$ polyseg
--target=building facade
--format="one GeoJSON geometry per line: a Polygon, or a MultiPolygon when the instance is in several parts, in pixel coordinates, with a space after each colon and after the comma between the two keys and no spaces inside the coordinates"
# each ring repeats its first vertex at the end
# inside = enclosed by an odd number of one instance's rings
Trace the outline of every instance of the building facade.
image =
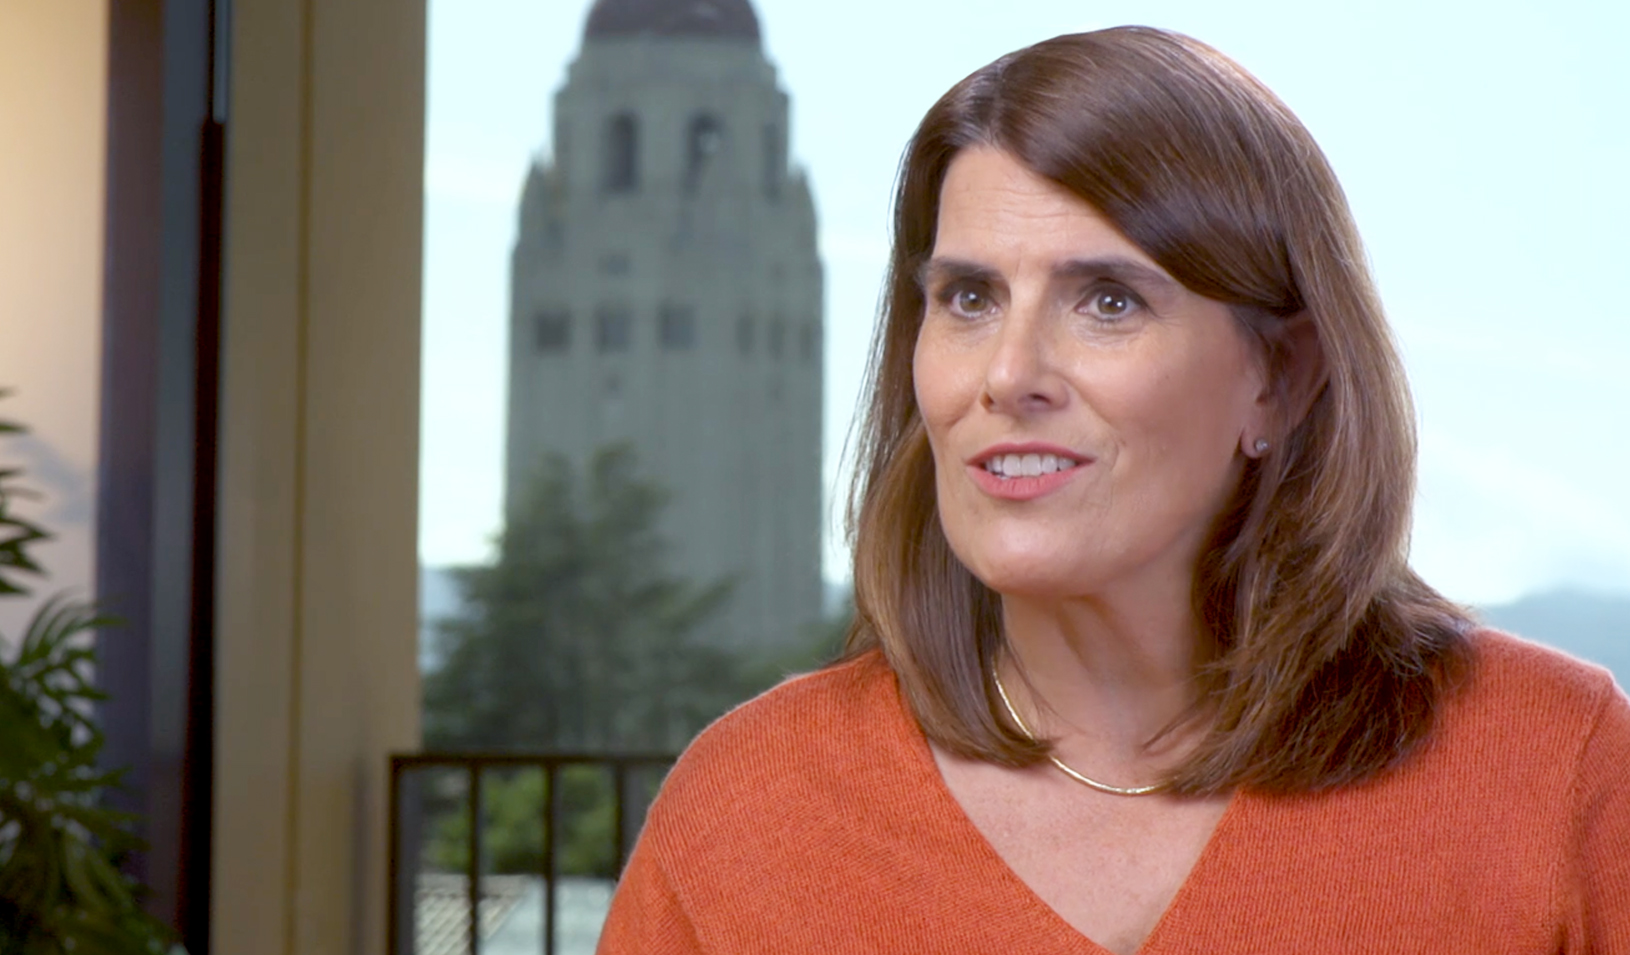
{"type": "Polygon", "coordinates": [[[773,645],[789,641],[820,612],[821,444],[823,283],[810,185],[788,159],[788,100],[762,50],[757,17],[747,0],[600,0],[589,14],[582,48],[555,100],[552,158],[535,163],[524,186],[512,263],[506,510],[516,507],[546,453],[561,452],[580,465],[603,447],[626,443],[636,451],[644,474],[671,493],[662,528],[672,571],[698,582],[733,581],[733,596],[719,623],[718,641],[728,646],[773,645]]]}

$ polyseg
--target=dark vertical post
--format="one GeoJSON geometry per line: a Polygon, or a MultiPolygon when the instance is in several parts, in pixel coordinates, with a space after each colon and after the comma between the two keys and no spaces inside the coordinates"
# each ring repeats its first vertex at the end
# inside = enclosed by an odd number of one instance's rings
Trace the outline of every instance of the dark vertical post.
{"type": "Polygon", "coordinates": [[[101,636],[96,680],[109,698],[98,710],[107,739],[102,765],[129,768],[124,787],[108,801],[137,815],[148,849],[129,860],[129,872],[147,886],[147,909],[179,930],[192,955],[208,952],[213,668],[214,453],[220,292],[222,150],[225,110],[217,111],[212,78],[226,68],[216,11],[226,0],[112,0],[108,9],[107,195],[105,240],[102,392],[97,507],[97,599],[122,623],[101,636]]]}
{"type": "Polygon", "coordinates": [[[479,935],[481,884],[481,779],[482,765],[479,760],[472,760],[469,765],[469,788],[468,893],[470,910],[469,921],[469,955],[479,955],[480,941],[479,935]]]}
{"type": "Polygon", "coordinates": [[[558,798],[559,782],[558,766],[552,759],[544,762],[545,782],[544,804],[542,808],[544,824],[543,835],[543,955],[553,955],[555,934],[555,863],[557,847],[555,838],[560,802],[558,798]]]}
{"type": "Polygon", "coordinates": [[[200,158],[199,263],[193,399],[194,408],[190,643],[187,670],[186,737],[181,769],[180,891],[178,920],[185,949],[197,955],[207,954],[209,942],[210,881],[212,842],[215,645],[214,635],[217,489],[220,375],[220,327],[223,268],[225,141],[224,97],[216,95],[226,71],[224,0],[209,3],[211,112],[203,127],[200,158]]]}
{"type": "Polygon", "coordinates": [[[390,761],[388,801],[387,858],[388,873],[386,947],[386,955],[401,955],[402,950],[400,934],[402,909],[401,898],[404,885],[401,845],[402,838],[401,827],[401,789],[403,774],[400,757],[392,756],[390,761]]]}
{"type": "Polygon", "coordinates": [[[399,880],[397,884],[406,903],[399,902],[396,926],[399,948],[388,955],[410,955],[417,951],[417,891],[419,883],[424,826],[423,811],[424,799],[423,790],[426,773],[405,767],[400,782],[400,815],[396,830],[399,880]]]}

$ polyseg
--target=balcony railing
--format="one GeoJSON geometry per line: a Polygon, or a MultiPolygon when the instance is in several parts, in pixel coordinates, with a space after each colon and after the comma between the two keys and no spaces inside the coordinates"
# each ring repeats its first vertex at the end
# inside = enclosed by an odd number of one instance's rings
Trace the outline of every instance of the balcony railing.
{"type": "MultiPolygon", "coordinates": [[[[563,754],[429,753],[392,756],[390,776],[390,890],[388,906],[387,951],[393,955],[517,955],[522,949],[549,955],[578,955],[560,943],[560,899],[588,899],[590,908],[607,898],[612,880],[622,869],[657,785],[676,757],[670,754],[563,754]],[[505,872],[494,871],[487,844],[498,809],[510,833],[527,828],[517,823],[514,797],[530,795],[514,784],[526,772],[539,782],[536,815],[519,823],[538,822],[538,843],[517,854],[511,844],[505,872]],[[583,790],[587,779],[590,805],[566,806],[572,784],[583,790]],[[561,873],[560,857],[570,841],[577,873],[561,873]],[[536,869],[515,866],[518,856],[531,860],[536,849],[536,869]],[[608,808],[611,822],[601,841],[590,830],[603,828],[608,808]],[[499,787],[504,787],[504,806],[490,806],[499,787]]],[[[578,949],[585,948],[583,925],[575,925],[578,949]]],[[[598,921],[586,931],[598,933],[598,921]]]]}

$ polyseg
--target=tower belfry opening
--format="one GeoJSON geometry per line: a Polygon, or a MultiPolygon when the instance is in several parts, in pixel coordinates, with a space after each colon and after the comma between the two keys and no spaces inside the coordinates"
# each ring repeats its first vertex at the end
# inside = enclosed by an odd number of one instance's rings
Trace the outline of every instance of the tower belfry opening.
{"type": "Polygon", "coordinates": [[[635,191],[638,184],[638,127],[636,117],[630,112],[621,112],[610,117],[606,124],[604,169],[606,191],[616,193],[635,191]]]}
{"type": "Polygon", "coordinates": [[[721,121],[713,113],[698,113],[691,121],[687,133],[685,187],[687,192],[694,193],[700,186],[709,166],[724,147],[725,134],[721,121]]]}

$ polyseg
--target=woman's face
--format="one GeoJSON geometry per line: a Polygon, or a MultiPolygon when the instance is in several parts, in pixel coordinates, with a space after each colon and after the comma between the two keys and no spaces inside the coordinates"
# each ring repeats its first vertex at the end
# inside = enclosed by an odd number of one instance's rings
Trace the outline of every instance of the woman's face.
{"type": "Polygon", "coordinates": [[[1225,305],[1193,293],[1175,281],[1088,204],[993,147],[965,149],[953,160],[943,186],[935,247],[921,278],[927,303],[914,355],[915,392],[935,459],[938,509],[949,544],[974,575],[1001,594],[1040,597],[1103,595],[1129,587],[1152,596],[1188,587],[1212,521],[1232,496],[1254,441],[1265,436],[1270,411],[1263,368],[1225,305]]]}

